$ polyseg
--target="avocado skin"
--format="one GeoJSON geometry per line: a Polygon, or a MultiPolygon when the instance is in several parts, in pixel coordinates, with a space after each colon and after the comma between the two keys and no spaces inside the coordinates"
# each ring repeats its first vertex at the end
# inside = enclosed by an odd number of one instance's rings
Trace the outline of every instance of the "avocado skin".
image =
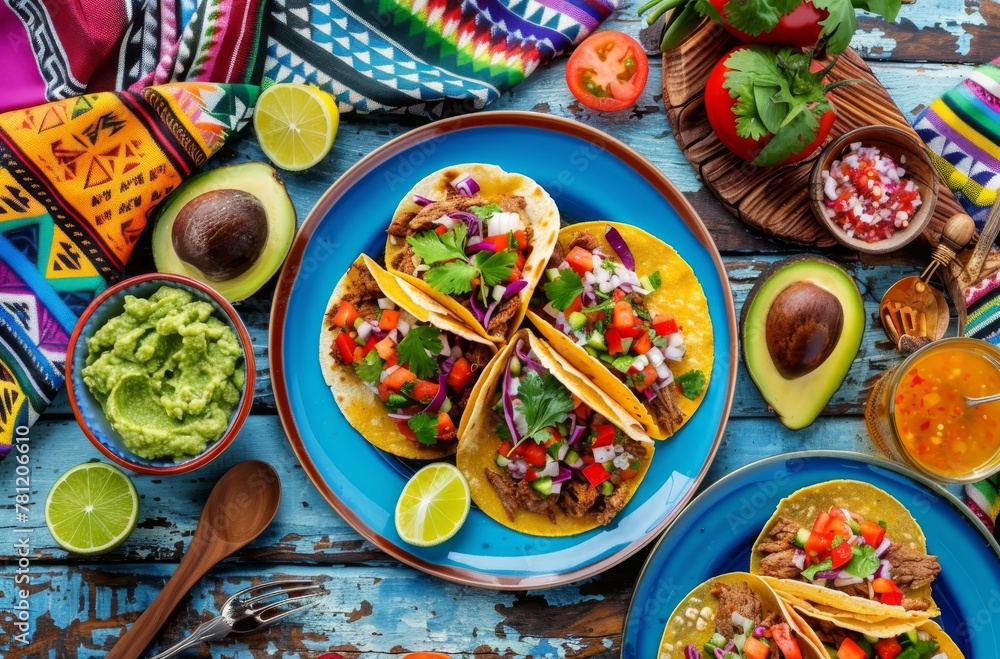
{"type": "Polygon", "coordinates": [[[866,322],[866,317],[860,292],[850,275],[832,260],[812,255],[797,255],[774,263],[762,273],[748,295],[741,311],[740,320],[742,355],[749,374],[768,405],[787,428],[797,430],[811,425],[842,384],[860,348],[866,322]],[[808,281],[832,293],[842,303],[843,325],[837,342],[827,358],[813,370],[799,377],[788,379],[780,374],[768,349],[765,331],[770,304],[787,286],[800,281],[808,281]]]}
{"type": "Polygon", "coordinates": [[[167,197],[158,209],[152,239],[154,263],[158,271],[189,276],[211,286],[231,302],[238,302],[252,295],[264,285],[280,268],[289,250],[296,227],[296,212],[283,183],[274,168],[264,162],[251,162],[243,164],[219,167],[194,176],[181,185],[167,197]],[[181,210],[191,201],[203,195],[222,190],[239,190],[255,196],[264,207],[267,221],[267,240],[255,262],[243,272],[227,280],[220,281],[181,259],[174,247],[172,237],[173,224],[181,210]]]}

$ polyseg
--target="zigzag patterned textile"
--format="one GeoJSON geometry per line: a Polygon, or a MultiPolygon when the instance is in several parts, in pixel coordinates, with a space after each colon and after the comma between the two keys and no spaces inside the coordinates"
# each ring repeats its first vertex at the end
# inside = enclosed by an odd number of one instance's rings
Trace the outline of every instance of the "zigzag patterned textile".
{"type": "MultiPolygon", "coordinates": [[[[915,121],[914,128],[932,151],[932,159],[939,174],[981,229],[1000,189],[1000,58],[976,69],[969,78],[932,103],[915,121]]],[[[966,335],[1000,345],[1000,271],[983,277],[965,292],[967,308],[966,335]]],[[[1000,513],[1000,476],[966,487],[966,495],[972,509],[992,530],[1000,513]]]]}
{"type": "Polygon", "coordinates": [[[438,118],[448,113],[480,109],[547,62],[587,36],[615,9],[621,0],[274,0],[270,5],[271,19],[263,86],[278,82],[301,82],[314,84],[335,95],[342,112],[403,112],[438,118]]]}
{"type": "Polygon", "coordinates": [[[156,205],[249,121],[259,87],[189,82],[149,87],[139,92],[94,93],[0,114],[0,459],[10,450],[14,438],[23,434],[63,386],[66,348],[76,319],[93,297],[119,276],[156,205]]]}
{"type": "Polygon", "coordinates": [[[0,3],[0,90],[0,112],[93,92],[119,90],[140,91],[147,86],[184,81],[257,83],[263,63],[265,0],[92,0],[74,3],[67,0],[8,0],[0,3]]]}

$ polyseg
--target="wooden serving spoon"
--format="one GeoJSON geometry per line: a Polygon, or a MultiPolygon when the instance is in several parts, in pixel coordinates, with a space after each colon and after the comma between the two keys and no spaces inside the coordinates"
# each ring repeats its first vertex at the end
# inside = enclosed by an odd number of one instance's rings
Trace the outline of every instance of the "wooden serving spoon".
{"type": "Polygon", "coordinates": [[[264,531],[273,519],[279,506],[281,489],[280,480],[275,470],[269,464],[259,461],[245,461],[231,468],[217,483],[209,496],[186,554],[163,590],[110,651],[106,659],[137,659],[157,634],[164,623],[179,602],[196,582],[215,565],[253,540],[264,531]]]}

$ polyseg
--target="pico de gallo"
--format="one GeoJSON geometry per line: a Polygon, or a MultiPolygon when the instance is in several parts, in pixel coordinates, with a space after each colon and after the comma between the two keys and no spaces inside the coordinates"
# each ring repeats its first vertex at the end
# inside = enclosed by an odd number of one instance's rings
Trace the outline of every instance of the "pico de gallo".
{"type": "Polygon", "coordinates": [[[629,497],[629,484],[641,471],[648,452],[643,443],[627,436],[607,419],[592,409],[539,363],[527,340],[520,337],[506,365],[492,409],[499,419],[495,428],[500,441],[495,458],[502,473],[486,467],[485,472],[512,521],[521,509],[547,515],[554,520],[557,509],[572,517],[593,516],[599,525],[606,525],[623,508],[629,497]]]}
{"type": "Polygon", "coordinates": [[[381,293],[371,276],[364,272],[368,279],[359,288],[370,293],[351,291],[327,317],[328,327],[337,332],[330,352],[338,362],[352,366],[358,378],[380,397],[402,434],[412,441],[431,446],[443,441],[455,441],[458,423],[480,372],[492,355],[492,348],[421,322],[381,293]]]}
{"type": "Polygon", "coordinates": [[[532,247],[532,229],[526,220],[526,198],[514,194],[491,201],[480,195],[480,186],[471,176],[461,175],[451,182],[448,198],[436,201],[416,195],[412,200],[421,210],[402,214],[394,219],[388,230],[389,235],[405,238],[406,246],[392,258],[392,268],[420,278],[437,291],[455,298],[469,310],[491,336],[506,337],[521,306],[519,293],[528,286],[521,272],[532,247]]]}
{"type": "Polygon", "coordinates": [[[675,317],[647,309],[644,298],[662,285],[659,270],[640,277],[635,270],[635,261],[630,249],[618,230],[608,225],[604,236],[616,254],[606,254],[593,236],[585,231],[578,232],[569,243],[568,251],[558,247],[549,264],[536,308],[540,307],[543,318],[602,363],[645,403],[658,426],[669,434],[683,422],[683,415],[674,397],[675,390],[691,400],[697,398],[704,390],[706,379],[702,370],[690,370],[675,378],[670,365],[683,363],[685,346],[681,329],[675,317]]]}
{"type": "Polygon", "coordinates": [[[840,159],[834,160],[829,170],[822,171],[827,216],[851,237],[871,243],[890,237],[898,230],[906,228],[922,203],[919,187],[905,176],[905,155],[900,157],[899,164],[875,147],[865,147],[859,142],[850,144],[851,150],[840,159]]]}
{"type": "Polygon", "coordinates": [[[842,638],[838,640],[828,639],[831,634],[823,628],[830,627],[832,623],[825,625],[821,623],[813,626],[825,646],[836,648],[836,659],[948,659],[948,655],[942,651],[939,643],[927,632],[915,629],[891,638],[877,638],[838,628],[831,635],[842,638]]]}

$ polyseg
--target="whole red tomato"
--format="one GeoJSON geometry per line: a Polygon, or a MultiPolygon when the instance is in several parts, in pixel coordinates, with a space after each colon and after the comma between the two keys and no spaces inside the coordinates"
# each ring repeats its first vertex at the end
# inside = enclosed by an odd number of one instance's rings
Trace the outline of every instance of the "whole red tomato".
{"type": "MultiPolygon", "coordinates": [[[[737,116],[734,111],[737,101],[724,86],[726,75],[730,70],[726,63],[732,53],[742,50],[746,46],[739,46],[722,57],[710,73],[706,85],[704,101],[707,117],[714,132],[728,149],[741,158],[752,162],[759,155],[767,143],[772,139],[774,135],[766,135],[758,139],[750,139],[737,134],[737,116]]],[[[770,166],[775,166],[791,164],[802,160],[811,155],[826,139],[836,119],[835,111],[831,109],[819,116],[819,129],[815,138],[794,154],[770,166]]],[[[814,74],[824,67],[814,60],[809,68],[814,74]]]]}
{"type": "Polygon", "coordinates": [[[741,31],[731,26],[726,19],[723,7],[733,0],[709,0],[721,16],[724,29],[742,42],[750,44],[755,43],[762,44],[796,46],[806,48],[816,45],[821,35],[823,28],[820,22],[827,19],[829,14],[825,9],[818,9],[810,2],[804,2],[790,13],[780,18],[778,24],[773,29],[754,36],[741,31]]]}

